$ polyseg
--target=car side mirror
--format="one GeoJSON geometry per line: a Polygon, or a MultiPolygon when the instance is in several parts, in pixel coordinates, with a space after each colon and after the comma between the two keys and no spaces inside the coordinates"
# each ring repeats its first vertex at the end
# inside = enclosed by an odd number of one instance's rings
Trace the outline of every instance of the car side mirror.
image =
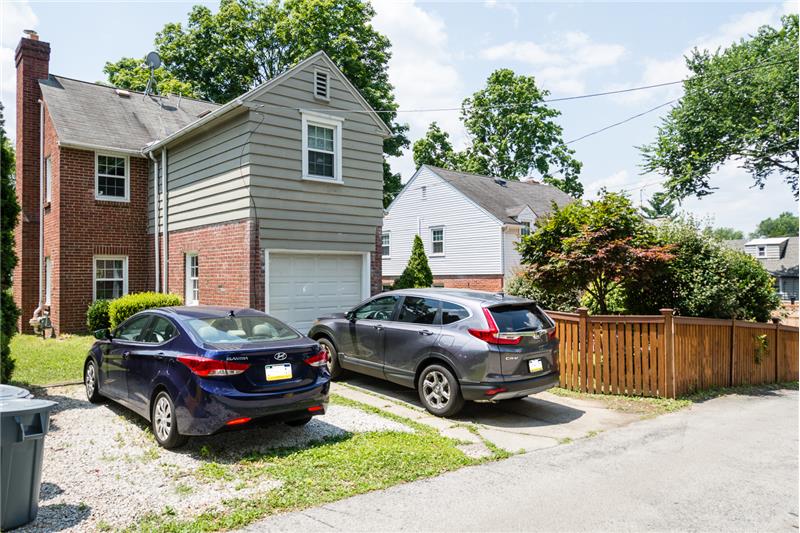
{"type": "Polygon", "coordinates": [[[109,328],[102,328],[104,329],[99,329],[93,332],[94,337],[99,340],[112,340],[112,334],[109,328]]]}
{"type": "Polygon", "coordinates": [[[357,321],[356,320],[356,317],[354,312],[350,311],[346,313],[345,312],[345,317],[348,321],[353,322],[357,321]]]}

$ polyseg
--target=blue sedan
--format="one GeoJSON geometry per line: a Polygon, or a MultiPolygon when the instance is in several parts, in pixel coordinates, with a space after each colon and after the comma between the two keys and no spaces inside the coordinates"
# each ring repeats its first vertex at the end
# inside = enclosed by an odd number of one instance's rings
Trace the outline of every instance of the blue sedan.
{"type": "Polygon", "coordinates": [[[255,421],[274,420],[297,426],[306,424],[313,416],[324,414],[328,403],[330,380],[328,354],[318,343],[271,316],[255,310],[197,306],[163,308],[144,311],[132,316],[113,331],[104,330],[94,333],[98,339],[90,350],[84,366],[84,382],[89,401],[96,403],[106,397],[127,407],[149,420],[157,442],[166,449],[184,445],[188,436],[212,434],[226,429],[243,427],[255,421]]]}

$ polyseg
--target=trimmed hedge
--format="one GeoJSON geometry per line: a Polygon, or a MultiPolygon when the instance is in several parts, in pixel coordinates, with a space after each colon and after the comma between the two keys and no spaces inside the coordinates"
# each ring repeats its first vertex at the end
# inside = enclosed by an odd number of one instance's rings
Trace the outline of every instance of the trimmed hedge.
{"type": "Polygon", "coordinates": [[[179,295],[173,294],[167,294],[152,292],[144,292],[126,295],[110,302],[108,310],[109,319],[111,328],[115,328],[131,316],[141,311],[148,309],[162,307],[177,306],[182,304],[182,299],[179,295]]]}
{"type": "Polygon", "coordinates": [[[109,310],[110,300],[103,299],[99,299],[90,304],[87,310],[86,317],[86,321],[87,327],[90,332],[110,328],[109,310]]]}

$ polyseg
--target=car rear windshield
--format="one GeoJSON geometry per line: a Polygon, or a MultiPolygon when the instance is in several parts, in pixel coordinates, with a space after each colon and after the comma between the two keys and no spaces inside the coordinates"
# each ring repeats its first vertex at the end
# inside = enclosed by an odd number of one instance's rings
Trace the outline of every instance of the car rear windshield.
{"type": "Polygon", "coordinates": [[[513,332],[536,331],[550,327],[550,323],[542,311],[535,305],[508,305],[488,308],[495,321],[500,332],[513,332]]]}
{"type": "Polygon", "coordinates": [[[213,344],[234,343],[238,344],[288,340],[296,339],[300,337],[292,328],[272,317],[259,315],[215,318],[197,318],[188,320],[188,326],[202,341],[213,344]]]}

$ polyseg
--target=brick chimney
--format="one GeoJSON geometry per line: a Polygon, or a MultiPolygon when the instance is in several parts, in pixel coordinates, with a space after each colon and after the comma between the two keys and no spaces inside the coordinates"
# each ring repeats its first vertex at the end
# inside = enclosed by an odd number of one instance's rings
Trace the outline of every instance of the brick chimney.
{"type": "Polygon", "coordinates": [[[21,208],[20,220],[15,230],[15,241],[18,263],[14,270],[13,292],[15,301],[21,310],[20,325],[22,331],[31,331],[28,322],[39,302],[39,212],[40,134],[40,112],[38,100],[42,97],[38,80],[47,78],[49,73],[50,44],[39,40],[36,32],[26,31],[27,36],[21,39],[16,49],[17,90],[16,95],[16,195],[21,208]]]}

